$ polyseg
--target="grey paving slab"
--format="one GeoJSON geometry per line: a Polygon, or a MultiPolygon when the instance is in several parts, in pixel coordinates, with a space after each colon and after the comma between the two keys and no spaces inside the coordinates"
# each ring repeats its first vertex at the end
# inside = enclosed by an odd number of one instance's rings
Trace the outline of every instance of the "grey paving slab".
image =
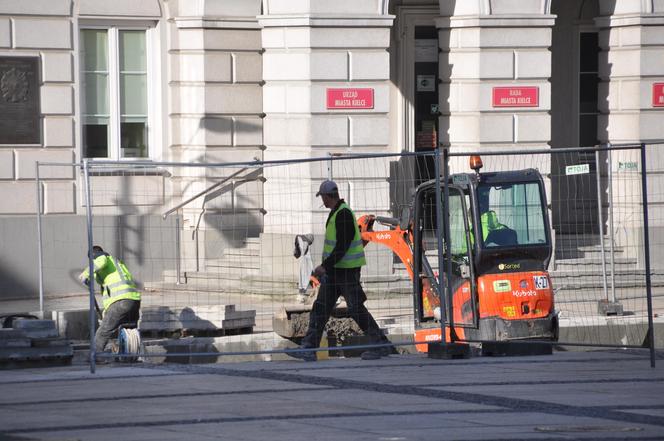
{"type": "MultiPolygon", "coordinates": [[[[370,362],[354,359],[340,359],[309,363],[293,361],[181,365],[104,365],[91,375],[86,366],[0,371],[0,441],[10,436],[46,440],[185,440],[189,441],[219,439],[238,440],[380,440],[387,441],[449,439],[458,440],[583,440],[618,439],[651,440],[664,439],[664,369],[650,369],[647,352],[561,352],[547,357],[473,358],[466,360],[432,360],[420,355],[401,355],[370,362]]],[[[664,356],[657,361],[664,366],[664,356]]]]}

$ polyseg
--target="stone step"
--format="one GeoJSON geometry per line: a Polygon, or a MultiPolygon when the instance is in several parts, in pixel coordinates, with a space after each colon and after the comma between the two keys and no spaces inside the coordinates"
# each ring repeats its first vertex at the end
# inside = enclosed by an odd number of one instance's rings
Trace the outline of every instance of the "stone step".
{"type": "MultiPolygon", "coordinates": [[[[567,269],[551,271],[549,273],[552,279],[561,280],[588,279],[596,279],[601,280],[603,277],[601,267],[597,268],[578,267],[573,269],[567,269]]],[[[645,270],[631,269],[616,266],[614,274],[614,278],[631,279],[638,279],[645,280],[645,270]]],[[[607,265],[606,272],[606,277],[608,278],[612,277],[610,266],[607,265]]],[[[659,276],[663,275],[660,273],[655,273],[651,272],[651,277],[659,276]]]]}
{"type": "Polygon", "coordinates": [[[223,256],[219,259],[225,259],[233,257],[253,257],[257,258],[260,254],[260,249],[258,244],[249,246],[236,248],[234,247],[230,247],[223,250],[223,256]]]}
{"type": "Polygon", "coordinates": [[[230,271],[234,271],[237,269],[254,270],[258,270],[260,267],[258,260],[250,260],[244,261],[236,260],[223,261],[207,264],[205,265],[205,269],[203,272],[207,271],[214,272],[212,273],[226,270],[230,271]]]}
{"type": "MultiPolygon", "coordinates": [[[[555,266],[556,270],[574,269],[578,269],[581,267],[589,268],[596,272],[602,270],[602,260],[594,258],[591,259],[587,258],[575,258],[571,259],[555,259],[555,266]]],[[[633,258],[618,257],[614,258],[614,266],[624,269],[635,270],[637,264],[637,260],[633,258]]],[[[610,268],[610,260],[607,255],[605,263],[608,272],[610,268]]]]}
{"type": "MultiPolygon", "coordinates": [[[[586,279],[576,280],[557,281],[554,279],[552,283],[556,295],[565,291],[594,290],[596,291],[603,290],[603,284],[601,279],[593,280],[586,279]]],[[[636,280],[628,280],[616,278],[614,287],[622,289],[637,288],[646,288],[646,283],[645,278],[636,280]]],[[[664,277],[651,277],[651,287],[664,287],[664,277]]],[[[611,281],[607,279],[607,286],[610,290],[611,281]]]]}

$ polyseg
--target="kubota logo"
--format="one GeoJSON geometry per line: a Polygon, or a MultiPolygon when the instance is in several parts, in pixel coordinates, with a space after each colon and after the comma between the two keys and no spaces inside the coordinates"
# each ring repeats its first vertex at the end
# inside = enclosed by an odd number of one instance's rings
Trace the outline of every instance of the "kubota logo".
{"type": "Polygon", "coordinates": [[[376,235],[376,238],[380,240],[390,239],[391,237],[391,233],[380,233],[376,235]]]}
{"type": "Polygon", "coordinates": [[[520,263],[510,263],[506,264],[502,263],[498,265],[498,269],[502,271],[503,270],[509,270],[520,269],[520,263]]]}

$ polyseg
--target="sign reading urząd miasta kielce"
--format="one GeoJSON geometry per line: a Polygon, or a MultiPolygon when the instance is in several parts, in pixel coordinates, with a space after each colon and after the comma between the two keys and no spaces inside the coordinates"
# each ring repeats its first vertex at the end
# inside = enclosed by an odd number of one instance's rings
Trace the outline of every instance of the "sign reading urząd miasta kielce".
{"type": "Polygon", "coordinates": [[[326,88],[326,97],[327,109],[374,109],[374,88],[326,88]]]}
{"type": "Polygon", "coordinates": [[[511,86],[507,87],[494,87],[492,95],[492,107],[539,107],[539,87],[533,86],[511,86]]]}

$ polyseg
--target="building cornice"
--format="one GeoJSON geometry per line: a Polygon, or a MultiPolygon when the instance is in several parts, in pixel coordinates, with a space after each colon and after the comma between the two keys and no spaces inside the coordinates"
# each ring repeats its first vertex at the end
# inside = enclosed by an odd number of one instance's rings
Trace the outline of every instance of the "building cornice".
{"type": "Polygon", "coordinates": [[[552,27],[555,23],[555,15],[542,15],[520,14],[518,15],[500,15],[474,16],[463,16],[441,17],[435,20],[436,28],[465,28],[488,27],[552,27]]]}
{"type": "Polygon", "coordinates": [[[347,16],[317,14],[313,15],[309,14],[300,14],[296,15],[262,15],[257,17],[259,23],[261,27],[361,27],[391,27],[395,18],[393,15],[361,15],[347,16]]]}
{"type": "Polygon", "coordinates": [[[260,29],[260,26],[255,17],[208,17],[204,18],[196,17],[175,17],[174,21],[178,29],[199,29],[203,28],[216,29],[260,29]]]}

